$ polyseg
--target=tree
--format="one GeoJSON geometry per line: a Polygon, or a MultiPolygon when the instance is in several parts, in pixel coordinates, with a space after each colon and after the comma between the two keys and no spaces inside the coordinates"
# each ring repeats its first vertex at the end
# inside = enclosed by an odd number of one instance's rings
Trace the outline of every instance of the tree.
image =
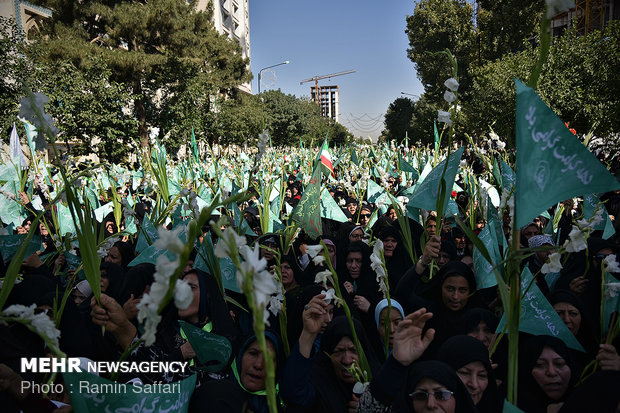
{"type": "Polygon", "coordinates": [[[386,113],[384,122],[385,126],[385,129],[382,133],[382,138],[388,141],[394,140],[398,143],[405,139],[406,134],[407,135],[411,136],[412,132],[411,126],[410,126],[414,108],[414,103],[411,99],[403,97],[399,97],[390,104],[386,113]]]}
{"type": "Polygon", "coordinates": [[[2,140],[8,143],[13,122],[17,122],[17,116],[20,100],[23,95],[22,88],[22,81],[28,81],[32,72],[32,63],[29,59],[25,58],[25,47],[21,40],[22,35],[14,20],[2,17],[0,17],[0,114],[0,133],[2,140]]]}
{"type": "Polygon", "coordinates": [[[449,49],[458,61],[458,76],[465,89],[469,83],[469,65],[474,55],[475,38],[475,29],[473,19],[473,6],[464,0],[423,0],[416,3],[414,14],[407,17],[407,31],[410,47],[407,52],[415,67],[419,78],[429,99],[439,102],[443,93],[444,88],[443,84],[446,79],[452,76],[452,67],[447,57],[436,53],[449,49]]]}
{"type": "Polygon", "coordinates": [[[119,163],[126,158],[128,150],[139,148],[137,140],[137,121],[123,109],[128,106],[133,97],[122,84],[109,81],[110,69],[101,60],[91,62],[86,70],[79,70],[69,62],[60,62],[39,66],[37,71],[41,89],[50,99],[48,111],[54,118],[57,126],[61,132],[59,139],[69,142],[68,148],[70,153],[78,156],[94,153],[103,161],[119,163]]]}
{"type": "MultiPolygon", "coordinates": [[[[618,99],[620,88],[616,79],[620,66],[620,21],[611,21],[603,32],[596,31],[584,36],[577,34],[574,27],[553,40],[548,60],[544,67],[538,85],[537,92],[562,119],[568,122],[581,136],[591,132],[596,136],[603,139],[617,139],[617,134],[620,129],[620,105],[618,99]]],[[[474,133],[487,133],[489,124],[503,138],[513,146],[515,100],[514,77],[526,80],[538,52],[536,48],[517,53],[506,55],[500,60],[486,64],[475,70],[472,96],[484,96],[484,99],[472,99],[466,108],[469,129],[474,133]]]]}
{"type": "MultiPolygon", "coordinates": [[[[40,38],[48,60],[69,59],[80,69],[87,69],[91,61],[90,57],[101,57],[107,62],[112,71],[111,81],[116,81],[130,87],[135,98],[131,109],[139,124],[138,132],[144,146],[148,144],[148,125],[161,126],[161,136],[170,136],[173,141],[178,140],[180,131],[188,136],[196,113],[209,112],[212,108],[209,96],[222,92],[226,93],[251,77],[246,67],[247,60],[242,58],[239,44],[217,33],[211,22],[212,10],[196,11],[196,1],[173,0],[131,1],[96,1],[78,5],[70,0],[41,0],[54,12],[52,18],[46,21],[44,36],[40,38]]],[[[179,144],[174,142],[164,142],[172,147],[179,144]]]]}

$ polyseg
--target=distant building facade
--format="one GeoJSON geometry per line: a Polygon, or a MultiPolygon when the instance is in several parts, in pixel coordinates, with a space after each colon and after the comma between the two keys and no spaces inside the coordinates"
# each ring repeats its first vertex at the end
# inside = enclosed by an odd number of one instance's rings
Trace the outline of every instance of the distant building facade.
{"type": "Polygon", "coordinates": [[[0,16],[14,19],[19,29],[21,29],[26,38],[26,39],[38,31],[42,21],[52,15],[51,10],[43,7],[32,4],[26,1],[18,0],[0,0],[0,16]]]}
{"type": "MultiPolygon", "coordinates": [[[[213,22],[215,27],[218,32],[236,41],[240,44],[243,58],[251,59],[250,36],[249,0],[198,0],[197,7],[198,10],[206,10],[207,6],[211,3],[213,7],[213,22]]],[[[253,93],[251,82],[242,84],[238,88],[242,91],[249,94],[253,93]]],[[[248,64],[248,70],[251,71],[251,66],[248,64]]]]}
{"type": "Polygon", "coordinates": [[[332,119],[338,122],[340,121],[339,100],[339,87],[336,85],[330,85],[328,86],[318,86],[318,97],[315,86],[311,87],[311,99],[319,104],[321,112],[321,116],[332,119]]]}

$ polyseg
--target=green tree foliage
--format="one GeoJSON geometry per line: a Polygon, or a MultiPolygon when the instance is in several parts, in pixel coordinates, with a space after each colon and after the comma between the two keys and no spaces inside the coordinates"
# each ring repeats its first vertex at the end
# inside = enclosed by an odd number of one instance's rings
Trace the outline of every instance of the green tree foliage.
{"type": "Polygon", "coordinates": [[[414,103],[411,99],[403,97],[399,97],[390,104],[386,113],[384,123],[385,125],[385,129],[382,133],[382,138],[388,141],[393,140],[399,143],[404,140],[406,135],[411,136],[412,131],[410,126],[414,107],[414,103]]]}
{"type": "MultiPolygon", "coordinates": [[[[599,138],[613,138],[620,129],[620,86],[617,81],[617,75],[620,71],[620,21],[611,21],[603,32],[593,32],[584,36],[577,34],[574,28],[566,31],[562,36],[553,39],[548,60],[542,72],[537,91],[556,113],[581,135],[591,132],[599,138]]],[[[526,79],[537,55],[537,50],[528,50],[515,54],[509,54],[500,60],[486,64],[475,70],[472,94],[476,96],[484,96],[484,99],[473,99],[466,107],[469,121],[468,126],[474,133],[486,133],[489,125],[510,144],[514,145],[514,114],[515,102],[514,77],[526,79]]]]}
{"type": "Polygon", "coordinates": [[[299,139],[306,143],[322,141],[329,131],[330,142],[343,144],[350,135],[342,125],[320,117],[319,107],[312,101],[306,98],[298,98],[293,95],[287,95],[278,90],[269,90],[260,96],[269,115],[265,125],[271,134],[273,145],[299,145],[299,139]]]}
{"type": "Polygon", "coordinates": [[[407,17],[407,31],[410,47],[407,52],[416,69],[418,77],[424,86],[425,94],[436,101],[440,100],[444,90],[443,83],[446,79],[452,76],[452,68],[448,59],[445,55],[436,55],[435,53],[449,49],[456,58],[459,66],[458,73],[461,83],[467,85],[469,77],[468,67],[474,55],[474,48],[476,40],[472,5],[464,0],[423,0],[416,3],[414,14],[407,17]]]}
{"type": "Polygon", "coordinates": [[[32,71],[32,64],[28,59],[24,58],[25,48],[21,40],[21,33],[14,20],[6,18],[0,17],[0,115],[0,136],[2,136],[2,141],[8,142],[13,122],[17,122],[17,115],[19,107],[19,102],[22,96],[22,80],[28,80],[32,71]]]}
{"type": "MultiPolygon", "coordinates": [[[[149,124],[160,127],[161,133],[174,141],[180,138],[179,133],[189,134],[188,127],[194,122],[193,114],[208,112],[211,107],[209,96],[219,91],[225,92],[250,79],[246,66],[247,61],[241,57],[239,44],[217,33],[211,22],[212,11],[196,11],[196,1],[173,0],[131,1],[93,1],[86,4],[78,4],[71,0],[39,0],[54,11],[52,18],[46,21],[44,36],[41,42],[49,60],[68,59],[81,69],[88,69],[93,57],[102,57],[112,70],[111,80],[128,86],[135,97],[132,108],[139,125],[139,137],[146,143],[149,124]]],[[[169,147],[174,148],[178,143],[164,141],[169,147]]]]}
{"type": "Polygon", "coordinates": [[[521,52],[530,46],[527,40],[539,34],[539,26],[545,6],[545,0],[479,0],[476,14],[477,32],[477,41],[475,61],[477,65],[502,58],[505,54],[521,52]]]}
{"type": "Polygon", "coordinates": [[[109,81],[110,69],[101,60],[91,62],[86,70],[79,70],[69,62],[60,62],[41,66],[38,70],[41,90],[50,98],[48,112],[54,117],[57,127],[62,131],[59,138],[69,143],[68,148],[71,154],[79,156],[93,153],[103,160],[113,162],[120,162],[125,159],[129,150],[139,148],[137,140],[137,121],[124,108],[129,106],[132,96],[122,84],[109,81]]]}

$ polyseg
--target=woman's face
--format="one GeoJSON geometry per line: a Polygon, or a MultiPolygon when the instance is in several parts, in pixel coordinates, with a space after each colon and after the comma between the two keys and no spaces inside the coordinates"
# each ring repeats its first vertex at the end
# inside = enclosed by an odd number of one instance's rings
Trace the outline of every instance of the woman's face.
{"type": "Polygon", "coordinates": [[[357,229],[350,233],[349,238],[350,242],[361,241],[363,238],[363,231],[361,228],[357,228],[357,229]]]}
{"type": "Polygon", "coordinates": [[[471,331],[467,333],[467,335],[475,338],[482,342],[487,348],[490,348],[492,342],[495,336],[495,334],[488,326],[485,321],[480,321],[478,325],[471,331]]]}
{"type": "Polygon", "coordinates": [[[544,347],[531,373],[536,382],[546,395],[553,400],[560,400],[566,393],[568,389],[571,377],[571,369],[567,364],[565,359],[560,356],[551,347],[544,347]]]}
{"type": "Polygon", "coordinates": [[[191,303],[188,308],[181,310],[180,308],[178,311],[178,316],[179,318],[191,323],[196,323],[200,321],[199,318],[200,292],[200,286],[198,276],[195,272],[191,272],[186,275],[183,280],[188,283],[191,289],[193,294],[193,298],[191,303]]]}
{"type": "Polygon", "coordinates": [[[356,279],[360,276],[361,272],[362,262],[362,252],[349,252],[346,259],[346,266],[352,279],[356,279]]]}
{"type": "MultiPolygon", "coordinates": [[[[250,392],[260,391],[265,389],[266,369],[265,367],[264,356],[257,341],[254,341],[243,354],[241,364],[240,380],[244,387],[250,392]]],[[[267,345],[268,350],[274,357],[274,369],[276,364],[275,355],[275,349],[273,343],[269,340],[265,340],[267,345]]]]}
{"type": "MultiPolygon", "coordinates": [[[[397,326],[403,319],[400,313],[396,308],[392,307],[390,310],[389,321],[390,325],[389,330],[390,333],[389,338],[389,346],[391,347],[393,343],[393,337],[397,326]]],[[[385,338],[386,316],[388,308],[386,306],[380,313],[379,323],[378,330],[381,341],[384,343],[385,338]]]]}
{"type": "Polygon", "coordinates": [[[443,282],[441,290],[443,303],[449,309],[453,311],[458,311],[463,309],[467,304],[470,292],[468,282],[463,276],[457,275],[450,276],[443,282]]]}
{"type": "Polygon", "coordinates": [[[457,374],[467,389],[475,405],[477,405],[480,401],[488,385],[488,373],[483,363],[479,361],[471,362],[463,366],[457,370],[457,374]]]}
{"type": "Polygon", "coordinates": [[[112,246],[108,251],[107,255],[104,259],[105,262],[108,262],[116,264],[120,266],[121,266],[122,262],[122,257],[120,251],[117,247],[112,246]]]}
{"type": "Polygon", "coordinates": [[[390,236],[387,236],[383,242],[384,244],[384,256],[387,258],[392,256],[396,247],[397,247],[397,242],[395,238],[390,236]]]}
{"type": "Polygon", "coordinates": [[[289,263],[284,261],[284,262],[281,263],[281,266],[282,282],[286,290],[287,289],[291,288],[296,285],[296,281],[294,277],[294,273],[289,263]]]}
{"type": "Polygon", "coordinates": [[[327,243],[327,247],[330,260],[333,266],[335,266],[336,252],[336,248],[334,245],[328,244],[327,243]]]}
{"type": "Polygon", "coordinates": [[[448,400],[443,400],[443,397],[435,398],[435,392],[445,392],[449,391],[445,386],[430,378],[423,378],[416,386],[412,394],[413,402],[413,410],[417,413],[435,413],[439,412],[446,413],[454,413],[456,409],[456,401],[453,394],[450,396],[448,400]]]}
{"type": "Polygon", "coordinates": [[[524,237],[528,240],[532,237],[536,235],[540,235],[540,231],[538,227],[536,225],[532,224],[525,228],[522,233],[523,233],[524,237]]]}
{"type": "Polygon", "coordinates": [[[79,306],[87,297],[80,291],[76,288],[75,288],[72,293],[72,296],[76,306],[79,306]]]}
{"type": "Polygon", "coordinates": [[[354,361],[358,361],[358,356],[356,351],[356,347],[350,338],[345,336],[341,338],[341,339],[335,347],[330,358],[336,376],[341,382],[352,384],[356,382],[356,379],[348,372],[348,368],[350,368],[354,361]]]}
{"type": "Polygon", "coordinates": [[[558,302],[553,306],[557,313],[564,322],[569,329],[573,335],[577,335],[579,331],[581,323],[581,314],[579,310],[571,304],[564,302],[558,302]]]}

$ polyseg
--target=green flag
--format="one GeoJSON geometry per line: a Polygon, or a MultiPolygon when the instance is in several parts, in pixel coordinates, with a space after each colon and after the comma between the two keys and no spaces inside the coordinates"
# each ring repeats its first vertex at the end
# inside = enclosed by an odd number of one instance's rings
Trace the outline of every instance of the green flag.
{"type": "MultiPolygon", "coordinates": [[[[532,282],[533,276],[527,265],[523,270],[521,276],[521,290],[525,292],[521,305],[521,315],[519,325],[519,331],[535,335],[548,335],[556,337],[560,339],[570,348],[583,352],[586,351],[573,335],[554,309],[541,292],[536,283],[532,282]]],[[[501,332],[506,324],[506,317],[504,314],[497,328],[496,332],[501,332]]]]}
{"type": "Polygon", "coordinates": [[[565,125],[532,89],[515,79],[517,93],[516,114],[516,160],[517,165],[516,214],[516,225],[521,228],[543,211],[557,202],[579,195],[604,192],[620,189],[620,184],[598,160],[568,129],[565,125]]]}
{"type": "Polygon", "coordinates": [[[351,162],[359,166],[359,160],[355,150],[352,147],[351,152],[351,162]]]}
{"type": "Polygon", "coordinates": [[[182,320],[179,320],[180,327],[185,334],[195,353],[198,360],[201,365],[197,368],[211,372],[218,372],[222,370],[226,367],[232,353],[232,346],[230,342],[227,338],[204,330],[182,320]]]}
{"type": "MultiPolygon", "coordinates": [[[[598,208],[602,208],[602,221],[598,225],[593,228],[596,230],[603,230],[603,234],[602,238],[608,239],[615,234],[615,230],[608,214],[605,207],[601,204],[598,208]]],[[[585,195],[583,198],[583,209],[584,219],[590,219],[594,214],[598,204],[601,202],[595,195],[585,195]]]]}
{"type": "Polygon", "coordinates": [[[197,143],[195,137],[194,129],[192,125],[191,136],[191,147],[193,156],[195,161],[198,161],[199,159],[199,153],[197,143]]]}
{"type": "Polygon", "coordinates": [[[155,242],[158,237],[158,233],[156,229],[147,215],[145,215],[142,221],[140,228],[140,233],[137,241],[135,250],[138,255],[140,253],[150,245],[155,242]]]}
{"type": "Polygon", "coordinates": [[[502,177],[500,169],[496,158],[493,159],[493,163],[492,176],[493,176],[498,187],[498,188],[502,188],[502,177]]]}
{"type": "Polygon", "coordinates": [[[478,290],[490,287],[497,285],[497,280],[495,276],[494,268],[497,268],[501,276],[501,268],[497,266],[502,260],[498,244],[494,225],[494,221],[490,221],[479,234],[479,238],[487,250],[493,262],[489,263],[478,249],[474,247],[473,253],[474,269],[476,284],[478,290]]]}
{"type": "MultiPolygon", "coordinates": [[[[458,169],[464,148],[462,147],[451,155],[449,159],[444,159],[441,163],[431,170],[429,174],[425,177],[423,181],[417,185],[407,205],[408,206],[431,210],[435,210],[437,205],[437,200],[438,192],[445,163],[449,161],[444,178],[446,183],[446,188],[452,188],[458,169]]],[[[444,211],[447,206],[451,194],[451,190],[446,190],[444,201],[444,211]]]]}
{"type": "Polygon", "coordinates": [[[440,137],[438,133],[437,124],[436,126],[436,121],[434,121],[434,150],[436,154],[439,150],[440,144],[440,137]]]}
{"type": "Polygon", "coordinates": [[[524,413],[523,411],[514,405],[510,403],[507,399],[504,399],[504,401],[502,413],[524,413]]]}
{"type": "Polygon", "coordinates": [[[68,388],[73,411],[82,413],[119,412],[155,412],[184,413],[188,411],[189,401],[196,385],[196,374],[178,382],[138,385],[127,384],[115,382],[87,372],[62,374],[68,388]]]}
{"type": "MultiPolygon", "coordinates": [[[[2,259],[6,262],[12,259],[15,254],[26,238],[28,234],[17,234],[13,235],[4,235],[0,236],[0,250],[2,259]]],[[[40,237],[34,235],[30,241],[23,258],[25,258],[40,250],[42,245],[40,237]]]]}
{"type": "Polygon", "coordinates": [[[418,174],[417,170],[403,158],[401,154],[399,152],[398,157],[398,161],[399,169],[404,172],[409,172],[414,174],[416,180],[418,174]]]}
{"type": "Polygon", "coordinates": [[[321,165],[315,167],[310,181],[303,193],[300,202],[293,212],[292,219],[300,224],[301,228],[311,237],[315,239],[321,235],[322,231],[320,215],[320,201],[321,179],[321,165]]]}
{"type": "Polygon", "coordinates": [[[500,159],[501,169],[502,173],[501,177],[502,181],[502,188],[510,191],[511,187],[515,185],[516,177],[515,173],[509,165],[500,159]]]}
{"type": "Polygon", "coordinates": [[[321,217],[333,220],[339,222],[348,222],[348,219],[342,210],[338,205],[334,199],[326,189],[321,192],[321,217]]]}

